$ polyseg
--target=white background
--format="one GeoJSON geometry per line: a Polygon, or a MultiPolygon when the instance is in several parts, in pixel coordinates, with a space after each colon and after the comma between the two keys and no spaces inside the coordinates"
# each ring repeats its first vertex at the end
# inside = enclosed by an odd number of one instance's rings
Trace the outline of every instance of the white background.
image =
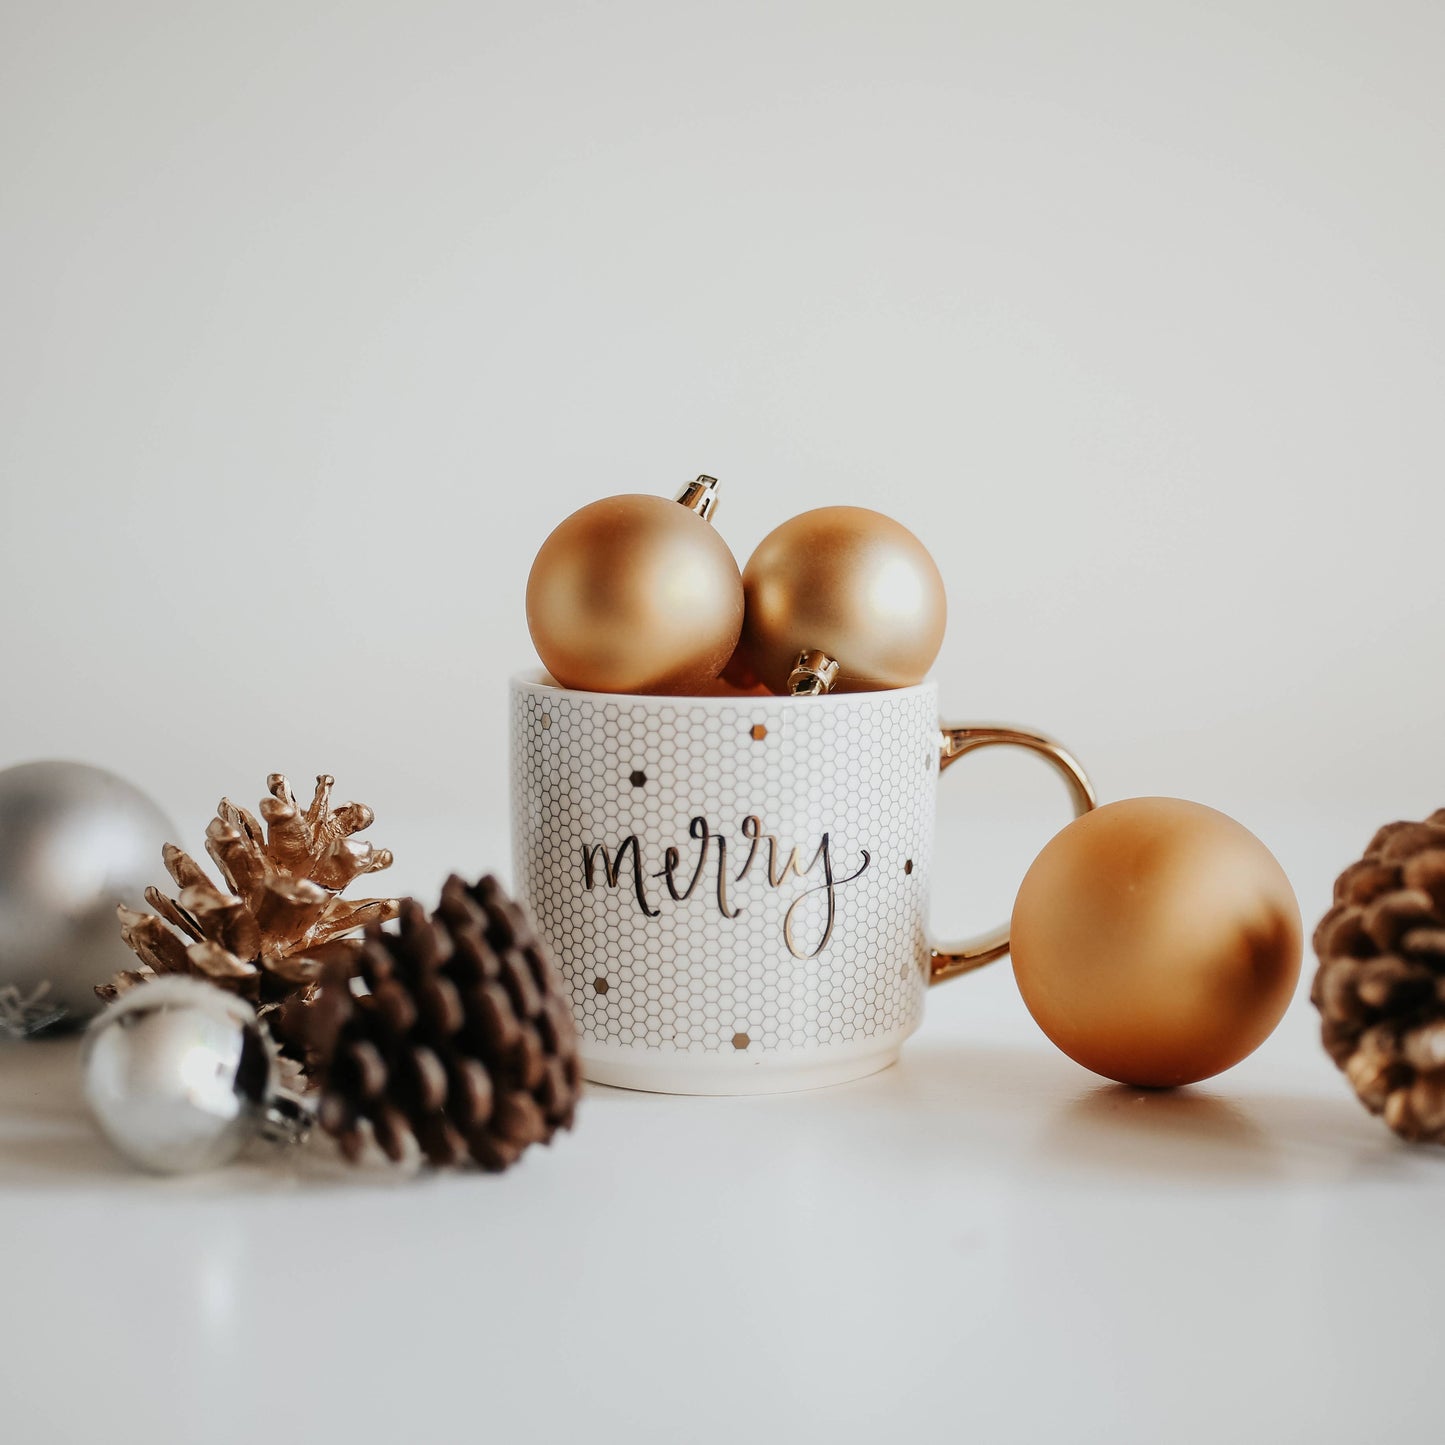
{"type": "Polygon", "coordinates": [[[1235,811],[1263,793],[1293,805],[1357,798],[1362,827],[1440,800],[1445,340],[1445,9],[1425,4],[401,4],[6,4],[0,39],[0,480],[3,484],[0,759],[59,753],[113,765],[187,817],[272,771],[329,772],[382,813],[500,799],[505,676],[532,660],[521,604],[529,561],[548,529],[581,503],[620,490],[668,491],[699,470],[723,479],[720,525],[740,558],[786,515],[834,500],[890,510],[930,541],[949,587],[952,625],[936,671],[952,713],[1030,721],[1069,740],[1109,794],[1184,793],[1235,811]]]}
{"type": "MultiPolygon", "coordinates": [[[[1442,560],[1445,531],[1445,9],[1435,3],[771,4],[0,4],[0,763],[63,754],[114,767],[155,794],[193,844],[221,792],[253,804],[269,771],[336,773],[340,792],[375,805],[399,889],[432,893],[446,868],[506,867],[504,678],[532,661],[521,600],[532,553],[557,520],[596,496],[721,477],[720,526],[740,558],[786,515],[832,501],[889,510],[930,542],[948,583],[952,620],[937,672],[949,714],[1043,725],[1076,748],[1107,797],[1158,791],[1196,797],[1241,817],[1281,853],[1311,924],[1376,823],[1445,804],[1442,560]]],[[[355,1361],[381,1355],[368,1307],[427,1345],[446,1382],[424,1387],[425,1359],[393,1368],[440,1440],[467,1418],[468,1328],[507,1359],[514,1317],[541,1343],[499,1381],[507,1438],[562,1438],[524,1402],[549,1396],[546,1339],[556,1338],[582,1391],[555,1423],[647,1438],[704,1438],[906,1422],[921,1440],[959,1420],[1002,1438],[1359,1438],[1422,1401],[1438,1325],[1433,1166],[1365,1119],[1318,1050],[1302,998],[1271,1047],[1208,1090],[1153,1104],[1151,1129],[1121,1128],[1121,1103],[1037,1038],[1001,971],[948,993],[899,1071],[810,1101],[690,1104],[596,1094],[585,1130],[508,1189],[470,1180],[415,1194],[287,1193],[270,1175],[160,1187],[112,1172],[77,1113],[6,1056],[7,1231],[28,1241],[10,1297],[56,1321],[5,1341],[27,1439],[91,1437],[107,1391],[158,1439],[187,1440],[219,1392],[242,1392],[237,1437],[284,1340],[320,1335],[312,1429],[342,1413],[359,1439],[415,1418],[346,1394],[355,1361]],[[534,1291],[550,1260],[575,1284],[579,1322],[569,1334],[534,1291]],[[144,1371],[185,1336],[167,1396],[144,1371]],[[637,1403],[640,1360],[664,1361],[663,1383],[637,1403]],[[336,1240],[334,1259],[305,1256],[301,1230],[336,1240]],[[977,1363],[952,1374],[950,1320],[977,1363]],[[59,1322],[90,1320],[73,1351],[59,1322]]],[[[989,922],[1062,805],[1030,763],[985,759],[952,776],[937,910],[946,926],[989,922]]]]}

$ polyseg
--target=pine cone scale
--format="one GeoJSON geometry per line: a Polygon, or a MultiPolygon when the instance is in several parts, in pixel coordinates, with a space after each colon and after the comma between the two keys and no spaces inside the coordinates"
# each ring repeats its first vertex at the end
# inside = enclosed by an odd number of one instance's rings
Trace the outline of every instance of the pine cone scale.
{"type": "MultiPolygon", "coordinates": [[[[1445,928],[1433,926],[1413,928],[1403,934],[1399,941],[1399,949],[1407,956],[1420,956],[1426,959],[1445,956],[1445,928]]],[[[1445,979],[1435,981],[1441,984],[1445,979]]]]}
{"type": "Polygon", "coordinates": [[[516,1073],[524,1089],[533,1090],[539,1087],[544,1079],[547,1059],[539,1030],[529,1024],[522,1024],[521,1037],[517,1052],[516,1073]]]}
{"type": "Polygon", "coordinates": [[[1445,1069],[1445,1019],[1413,1031],[1404,1041],[1403,1054],[1406,1063],[1419,1073],[1432,1073],[1445,1069]]]}
{"type": "Polygon", "coordinates": [[[1338,904],[1348,899],[1360,904],[1371,902],[1375,898],[1399,885],[1400,871],[1396,865],[1388,865],[1372,859],[1362,859],[1345,870],[1337,880],[1334,891],[1334,901],[1338,904]]]}
{"type": "Polygon", "coordinates": [[[210,882],[204,872],[192,858],[177,846],[169,844],[164,847],[162,856],[164,865],[178,888],[184,889],[194,884],[210,882]]]}
{"type": "Polygon", "coordinates": [[[521,1035],[520,1026],[512,1009],[511,1000],[502,985],[496,982],[488,981],[480,986],[477,996],[477,1016],[475,1022],[485,1047],[497,1056],[512,1055],[519,1046],[521,1035]]]}
{"type": "Polygon", "coordinates": [[[1408,864],[1404,871],[1404,880],[1407,885],[1428,895],[1434,908],[1445,914],[1445,849],[1433,849],[1419,855],[1408,864]]]}
{"type": "Polygon", "coordinates": [[[258,973],[256,966],[238,958],[219,943],[207,940],[191,945],[186,951],[190,970],[213,982],[235,979],[250,979],[258,973]]]}
{"type": "Polygon", "coordinates": [[[187,946],[156,917],[124,907],[119,914],[124,942],[156,973],[188,972],[187,946]]]}
{"type": "Polygon", "coordinates": [[[153,886],[146,888],[144,897],[153,910],[180,932],[186,934],[194,941],[199,941],[204,937],[198,921],[176,901],[169,898],[153,886]]]}
{"type": "Polygon", "coordinates": [[[207,852],[221,873],[231,891],[252,903],[264,876],[264,868],[256,852],[250,847],[240,831],[220,816],[211,820],[207,828],[206,841],[207,852]]]}
{"type": "Polygon", "coordinates": [[[448,1107],[469,1131],[483,1125],[491,1119],[494,1106],[494,1092],[490,1076],[476,1059],[464,1059],[455,1066],[452,1075],[448,1107]]]}

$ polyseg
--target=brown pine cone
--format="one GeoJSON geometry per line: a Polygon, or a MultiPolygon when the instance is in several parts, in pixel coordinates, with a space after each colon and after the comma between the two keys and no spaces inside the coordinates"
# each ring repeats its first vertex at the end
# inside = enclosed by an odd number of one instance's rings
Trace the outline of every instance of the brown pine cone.
{"type": "Polygon", "coordinates": [[[308,1059],[308,1073],[322,1084],[318,1120],[353,1162],[363,1153],[369,1132],[392,1161],[403,1160],[411,1137],[434,1166],[473,1162],[490,1171],[506,1169],[531,1144],[549,1141],[559,1128],[571,1128],[580,1085],[576,1030],[569,1005],[542,944],[523,912],[490,876],[471,888],[455,874],[444,884],[438,909],[431,915],[414,899],[403,900],[396,930],[369,925],[355,965],[343,957],[324,962],[318,987],[310,1001],[297,1001],[284,1010],[279,1030],[308,1059]]]}
{"type": "Polygon", "coordinates": [[[1314,947],[1320,961],[1310,997],[1323,1016],[1323,1046],[1351,1081],[1362,1102],[1401,1136],[1412,1141],[1445,1142],[1445,808],[1419,823],[1395,822],[1380,829],[1361,858],[1336,880],[1333,906],[1315,930],[1314,947]]]}
{"type": "Polygon", "coordinates": [[[390,867],[392,853],[352,839],[373,822],[373,811],[360,803],[331,808],[332,776],[320,775],[311,805],[302,812],[284,775],[272,774],[260,810],[266,828],[251,813],[223,798],[207,830],[206,848],[231,892],[221,891],[192,857],[168,843],[162,861],[181,891],[175,900],[151,886],[144,894],[154,913],[118,908],[123,939],[142,961],[142,969],[124,971],[95,992],[109,999],[160,974],[194,975],[238,994],[265,1010],[310,987],[320,966],[313,954],[371,922],[396,917],[397,899],[344,900],[339,895],[357,877],[390,867]]]}

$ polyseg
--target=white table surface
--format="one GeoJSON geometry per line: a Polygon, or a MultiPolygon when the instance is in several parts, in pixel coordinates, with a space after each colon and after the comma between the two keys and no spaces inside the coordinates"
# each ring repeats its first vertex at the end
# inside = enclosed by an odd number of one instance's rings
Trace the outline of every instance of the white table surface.
{"type": "MultiPolygon", "coordinates": [[[[318,1158],[254,1158],[212,1175],[163,1181],[130,1172],[93,1133],[79,1098],[73,1041],[0,1048],[0,1438],[6,1442],[531,1441],[1339,1441],[1436,1439],[1445,1273],[1440,1227],[1445,1151],[1410,1150],[1364,1113],[1317,1043],[1307,961],[1300,995],[1274,1039],[1231,1074],[1178,1094],[1141,1094],[1100,1082],[1054,1051],[1028,1020],[1005,964],[939,990],[899,1066],[855,1085],[774,1098],[681,1099],[590,1088],[575,1132],[502,1177],[349,1175],[318,1158]]],[[[1335,874],[1364,844],[1358,828],[1283,820],[1270,837],[1299,887],[1309,928],[1335,874]]],[[[384,842],[413,849],[407,889],[448,865],[505,857],[499,823],[459,848],[457,829],[388,830],[384,842]]]]}

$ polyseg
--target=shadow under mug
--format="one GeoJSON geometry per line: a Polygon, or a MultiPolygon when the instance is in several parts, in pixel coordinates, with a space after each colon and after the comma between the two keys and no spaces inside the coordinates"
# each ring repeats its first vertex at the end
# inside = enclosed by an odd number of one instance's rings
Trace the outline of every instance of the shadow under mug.
{"type": "Polygon", "coordinates": [[[588,693],[564,689],[539,675],[521,675],[511,682],[511,775],[514,879],[562,974],[579,1028],[584,1074],[595,1082],[658,1092],[720,1094],[780,1092],[842,1082],[887,1067],[920,1022],[926,988],[1007,952],[1006,927],[958,948],[934,948],[927,935],[937,777],[958,759],[985,746],[1019,746],[1043,756],[1065,780],[1077,815],[1095,806],[1091,784],[1071,754],[1041,734],[997,726],[939,727],[935,685],[804,698],[735,693],[686,698],[588,693]]]}

